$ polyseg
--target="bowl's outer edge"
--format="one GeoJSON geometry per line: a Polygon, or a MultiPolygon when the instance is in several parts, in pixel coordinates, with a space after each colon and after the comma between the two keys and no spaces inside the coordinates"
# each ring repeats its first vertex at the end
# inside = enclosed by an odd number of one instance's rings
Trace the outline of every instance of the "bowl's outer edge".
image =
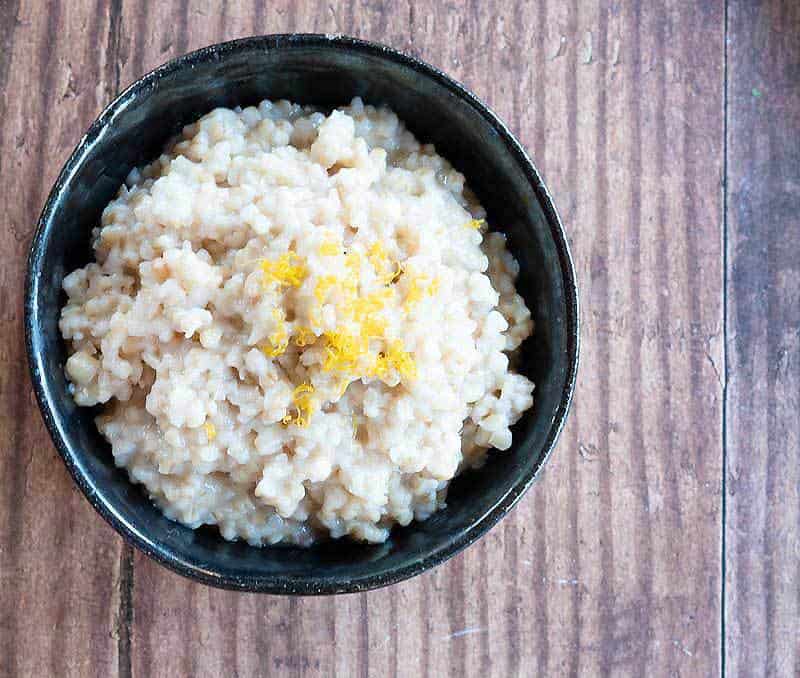
{"type": "Polygon", "coordinates": [[[417,58],[380,44],[342,35],[318,34],[278,34],[243,38],[208,46],[169,61],[146,74],[123,90],[102,112],[80,140],[61,171],[46,201],[31,242],[24,292],[24,320],[26,349],[33,387],[46,428],[73,479],[98,513],[131,544],[173,571],[203,583],[225,589],[280,594],[314,595],[366,591],[402,581],[446,561],[482,536],[511,510],[535,480],[552,453],[569,411],[576,383],[580,348],[578,291],[575,270],[566,235],[551,196],[535,166],[520,143],[503,122],[472,92],[437,68],[417,58]],[[384,575],[369,575],[356,580],[325,583],[321,585],[285,579],[254,577],[223,577],[178,557],[155,544],[105,502],[78,466],[55,421],[34,345],[34,325],[39,312],[36,301],[43,238],[60,194],[88,148],[100,138],[107,124],[135,98],[173,71],[232,51],[252,49],[287,49],[310,46],[326,46],[378,55],[406,66],[425,76],[432,78],[468,103],[495,129],[526,175],[542,207],[558,252],[566,303],[568,371],[560,402],[538,462],[529,473],[517,480],[498,502],[461,535],[427,557],[384,575]]]}

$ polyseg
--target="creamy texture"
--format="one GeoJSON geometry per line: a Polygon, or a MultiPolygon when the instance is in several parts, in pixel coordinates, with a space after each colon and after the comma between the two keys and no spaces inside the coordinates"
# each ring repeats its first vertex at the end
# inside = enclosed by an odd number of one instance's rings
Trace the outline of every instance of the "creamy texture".
{"type": "Polygon", "coordinates": [[[462,468],[481,466],[489,448],[507,449],[513,440],[510,427],[532,403],[533,383],[509,369],[509,357],[532,331],[531,315],[513,284],[519,269],[500,234],[487,232],[483,212],[457,172],[431,146],[421,145],[390,110],[364,106],[359,99],[329,115],[282,101],[239,110],[217,109],[186,128],[155,162],[131,174],[92,235],[97,261],[65,277],[66,304],[59,325],[70,348],[66,369],[78,405],[107,404],[96,425],[112,446],[114,458],[169,517],[192,527],[215,524],[226,539],[241,538],[256,546],[281,541],[307,545],[320,536],[348,536],[373,542],[385,541],[393,524],[425,519],[444,503],[447,484],[462,468]]]}

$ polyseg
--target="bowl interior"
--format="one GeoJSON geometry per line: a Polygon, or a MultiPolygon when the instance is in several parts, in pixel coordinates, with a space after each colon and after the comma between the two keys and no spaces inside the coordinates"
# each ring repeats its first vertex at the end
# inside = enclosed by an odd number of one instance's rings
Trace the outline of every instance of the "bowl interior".
{"type": "Polygon", "coordinates": [[[418,62],[361,42],[307,36],[281,36],[240,41],[209,48],[166,65],[127,90],[98,120],[81,143],[53,191],[33,246],[26,306],[32,371],[45,419],[76,480],[102,514],[151,555],[174,568],[213,584],[277,592],[328,592],[369,588],[403,578],[442,560],[481,535],[523,492],[553,445],[568,407],[577,358],[575,300],[569,255],[545,191],[510,138],[470,95],[418,62]],[[525,343],[519,368],[536,383],[534,408],[516,425],[512,450],[493,454],[483,470],[462,475],[452,483],[446,508],[425,522],[394,530],[386,544],[371,547],[342,540],[305,549],[282,547],[255,549],[241,543],[227,543],[212,529],[190,530],[166,519],[113,463],[109,446],[96,431],[91,410],[76,407],[67,390],[63,367],[67,355],[56,324],[64,298],[60,285],[65,274],[91,260],[90,232],[131,168],[153,160],[169,137],[213,107],[256,104],[264,98],[283,99],[325,107],[347,104],[355,96],[393,108],[420,140],[431,143],[460,170],[489,213],[490,223],[507,234],[522,271],[517,285],[535,317],[535,335],[525,343]]]}

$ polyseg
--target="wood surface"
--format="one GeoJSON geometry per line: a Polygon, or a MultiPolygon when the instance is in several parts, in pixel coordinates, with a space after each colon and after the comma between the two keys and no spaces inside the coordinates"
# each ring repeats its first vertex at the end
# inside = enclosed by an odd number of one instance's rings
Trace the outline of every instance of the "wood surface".
{"type": "Polygon", "coordinates": [[[0,675],[195,676],[607,676],[798,675],[798,646],[798,364],[800,64],[798,12],[789,1],[632,2],[583,0],[520,2],[233,2],[149,2],[145,0],[0,0],[0,453],[0,675]],[[50,185],[83,131],[119,89],[169,58],[204,45],[245,35],[292,31],[345,33],[386,43],[438,65],[474,90],[509,124],[529,150],[555,197],[573,247],[582,299],[582,364],[572,414],[542,479],[513,512],[476,545],[430,573],[381,591],[325,598],[284,598],[218,591],[180,579],[124,544],[78,493],[47,437],[30,389],[23,349],[21,293],[28,242],[50,185]]]}
{"type": "Polygon", "coordinates": [[[726,596],[727,664],[730,675],[800,676],[800,469],[798,454],[800,450],[800,5],[796,3],[753,3],[742,0],[731,4],[728,14],[728,71],[727,276],[727,347],[729,374],[726,414],[726,596]]]}

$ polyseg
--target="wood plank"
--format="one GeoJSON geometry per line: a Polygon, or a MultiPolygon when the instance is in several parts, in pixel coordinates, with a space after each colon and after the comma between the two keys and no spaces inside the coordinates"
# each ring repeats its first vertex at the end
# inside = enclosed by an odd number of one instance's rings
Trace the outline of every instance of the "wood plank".
{"type": "Polygon", "coordinates": [[[604,674],[709,675],[719,670],[721,418],[721,218],[723,30],[721,1],[690,11],[673,1],[662,8],[609,6],[601,10],[589,3],[476,4],[467,9],[445,3],[273,3],[264,7],[232,2],[217,17],[192,2],[183,9],[125,2],[122,28],[129,51],[122,78],[125,82],[183,49],[247,34],[296,30],[339,31],[379,40],[417,53],[470,85],[513,126],[545,172],[571,234],[582,284],[584,307],[584,359],[573,419],[543,480],[512,515],[473,548],[433,572],[386,590],[325,600],[266,598],[208,590],[183,581],[137,554],[134,573],[133,673],[145,675],[156,667],[212,673],[225,666],[243,675],[271,672],[290,675],[459,675],[604,674]],[[143,40],[135,27],[145,21],[150,28],[143,40]]]}
{"type": "Polygon", "coordinates": [[[727,448],[726,590],[727,668],[731,675],[797,676],[800,672],[800,641],[797,626],[800,604],[800,476],[796,459],[800,450],[800,161],[800,5],[774,0],[759,2],[730,1],[728,15],[728,100],[727,273],[728,303],[727,344],[729,371],[726,412],[727,448]]]}
{"type": "MultiPolygon", "coordinates": [[[[545,176],[557,196],[567,224],[571,225],[582,290],[584,330],[582,373],[571,427],[573,455],[561,454],[546,475],[543,488],[557,471],[569,487],[567,496],[547,508],[547,516],[559,516],[565,505],[577,504],[577,512],[548,535],[548,551],[568,538],[569,568],[559,578],[575,588],[563,632],[571,638],[561,654],[567,674],[710,675],[718,664],[719,554],[718,526],[721,392],[711,361],[721,359],[721,299],[719,258],[721,143],[721,5],[693,13],[675,2],[660,9],[643,3],[616,12],[613,6],[599,13],[566,10],[555,18],[558,31],[568,39],[562,51],[559,33],[550,43],[556,69],[546,68],[545,176]],[[683,572],[707,572],[707,577],[684,577],[683,572]]],[[[561,605],[548,605],[550,618],[558,618],[561,605]]]]}
{"type": "Polygon", "coordinates": [[[119,577],[123,541],[98,517],[72,483],[43,426],[28,379],[24,350],[21,296],[29,241],[46,195],[66,157],[117,85],[113,72],[112,16],[106,3],[8,2],[0,3],[0,175],[2,179],[0,252],[0,438],[3,442],[0,457],[0,675],[61,675],[68,676],[113,675],[117,672],[119,636],[119,577]]]}

